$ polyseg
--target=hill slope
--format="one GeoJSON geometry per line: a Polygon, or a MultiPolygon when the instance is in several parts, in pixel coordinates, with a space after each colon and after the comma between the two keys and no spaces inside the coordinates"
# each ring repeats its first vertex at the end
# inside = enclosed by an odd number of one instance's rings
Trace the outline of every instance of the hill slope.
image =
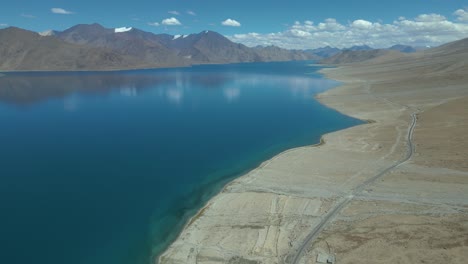
{"type": "Polygon", "coordinates": [[[116,69],[143,66],[136,59],[102,48],[95,48],[67,43],[52,36],[42,36],[37,33],[13,27],[0,30],[0,70],[86,70],[116,69]]]}
{"type": "Polygon", "coordinates": [[[155,65],[161,67],[189,65],[184,59],[179,57],[171,50],[159,43],[159,39],[153,34],[135,29],[123,32],[116,32],[115,30],[105,28],[98,24],[94,24],[88,25],[84,24],[80,24],[66,30],[57,34],[58,38],[70,43],[84,45],[99,48],[106,48],[118,53],[134,57],[144,64],[155,65]]]}
{"type": "Polygon", "coordinates": [[[205,31],[200,33],[186,36],[174,36],[173,39],[165,43],[167,48],[171,49],[177,52],[178,55],[191,60],[194,64],[207,63],[222,63],[245,62],[258,61],[257,54],[250,48],[249,48],[244,45],[235,43],[218,33],[211,31],[205,31]]]}
{"type": "Polygon", "coordinates": [[[316,59],[317,56],[301,51],[292,51],[274,47],[262,47],[250,48],[242,44],[234,43],[219,33],[208,31],[184,36],[163,34],[155,34],[132,28],[109,29],[95,23],[96,24],[80,24],[72,27],[62,32],[55,31],[40,34],[17,28],[0,29],[0,70],[113,70],[118,69],[172,67],[185,66],[196,64],[227,63],[270,61],[306,60],[316,59]]]}

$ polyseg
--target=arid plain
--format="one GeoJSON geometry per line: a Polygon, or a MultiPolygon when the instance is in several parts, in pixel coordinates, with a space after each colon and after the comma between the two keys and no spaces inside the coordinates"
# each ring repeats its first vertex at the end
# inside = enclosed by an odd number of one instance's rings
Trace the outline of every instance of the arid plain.
{"type": "Polygon", "coordinates": [[[186,226],[178,238],[159,259],[160,263],[322,263],[413,263],[466,263],[468,256],[468,38],[433,49],[404,56],[388,55],[357,64],[347,65],[322,71],[330,78],[341,81],[345,84],[316,96],[322,103],[348,115],[365,120],[370,123],[324,135],[323,144],[298,148],[283,152],[254,170],[230,183],[201,210],[186,226]]]}

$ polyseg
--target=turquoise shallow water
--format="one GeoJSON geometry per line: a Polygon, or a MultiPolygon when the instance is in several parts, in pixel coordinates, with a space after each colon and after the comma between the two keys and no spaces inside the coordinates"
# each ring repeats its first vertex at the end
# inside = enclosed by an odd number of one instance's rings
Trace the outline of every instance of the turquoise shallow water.
{"type": "Polygon", "coordinates": [[[263,161],[286,149],[317,143],[322,134],[362,123],[358,120],[343,115],[318,103],[312,96],[339,84],[335,81],[324,79],[306,62],[286,62],[199,66],[190,68],[130,71],[103,73],[9,73],[0,78],[0,172],[0,257],[4,263],[130,264],[147,263],[174,239],[188,218],[231,179],[253,168],[263,161]]]}

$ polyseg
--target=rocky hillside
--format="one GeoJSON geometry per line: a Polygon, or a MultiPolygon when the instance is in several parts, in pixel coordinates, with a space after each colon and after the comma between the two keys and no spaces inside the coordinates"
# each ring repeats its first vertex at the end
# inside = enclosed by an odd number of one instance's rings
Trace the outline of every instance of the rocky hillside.
{"type": "Polygon", "coordinates": [[[0,30],[0,70],[86,70],[113,69],[127,68],[139,66],[144,66],[134,58],[116,52],[105,48],[95,48],[87,46],[68,43],[51,36],[42,36],[37,33],[13,27],[0,30]]]}
{"type": "Polygon", "coordinates": [[[84,25],[86,24],[80,24],[66,30],[57,34],[57,38],[69,43],[83,45],[98,48],[105,48],[124,55],[131,56],[143,64],[152,65],[159,67],[184,66],[189,64],[189,62],[177,56],[175,52],[161,44],[156,35],[136,29],[132,29],[124,32],[117,32],[113,29],[107,29],[98,24],[84,25]]]}
{"type": "Polygon", "coordinates": [[[107,70],[137,68],[149,68],[185,66],[197,64],[275,61],[306,60],[317,59],[316,55],[300,51],[292,51],[272,46],[250,48],[244,45],[232,42],[221,34],[211,31],[205,31],[195,34],[180,36],[181,35],[155,34],[132,28],[110,29],[97,24],[80,24],[61,32],[52,31],[39,34],[34,32],[12,27],[0,30],[0,70],[8,71],[21,70],[39,70],[43,71],[56,70],[107,70]]]}

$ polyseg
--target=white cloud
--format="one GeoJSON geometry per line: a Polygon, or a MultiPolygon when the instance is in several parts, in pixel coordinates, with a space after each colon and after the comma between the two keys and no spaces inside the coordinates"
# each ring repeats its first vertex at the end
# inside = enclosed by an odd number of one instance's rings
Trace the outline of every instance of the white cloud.
{"type": "Polygon", "coordinates": [[[6,27],[9,25],[5,23],[0,23],[0,27],[6,27]]]}
{"type": "Polygon", "coordinates": [[[193,16],[196,16],[196,13],[194,11],[188,10],[186,13],[193,16]]]}
{"type": "Polygon", "coordinates": [[[345,27],[337,22],[336,19],[332,18],[328,18],[323,22],[318,24],[318,27],[317,25],[318,30],[324,30],[333,31],[344,30],[345,28],[345,27]]]}
{"type": "Polygon", "coordinates": [[[460,21],[464,22],[468,22],[468,13],[467,11],[462,9],[459,9],[454,12],[455,17],[456,16],[457,16],[457,20],[460,21]]]}
{"type": "Polygon", "coordinates": [[[221,24],[225,26],[239,27],[242,25],[237,21],[229,18],[227,19],[226,20],[221,22],[221,24]]]}
{"type": "Polygon", "coordinates": [[[437,22],[447,20],[445,17],[437,14],[424,14],[417,16],[414,20],[418,22],[437,22]]]}
{"type": "Polygon", "coordinates": [[[352,22],[351,25],[352,27],[358,29],[367,30],[371,28],[372,28],[373,23],[370,22],[365,20],[360,19],[352,22]]]}
{"type": "Polygon", "coordinates": [[[62,8],[51,8],[51,12],[55,14],[73,14],[74,12],[69,11],[62,8]]]}
{"type": "Polygon", "coordinates": [[[291,29],[289,32],[292,37],[300,37],[298,38],[304,37],[308,37],[312,36],[312,34],[306,31],[297,29],[291,29]]]}
{"type": "Polygon", "coordinates": [[[174,10],[175,11],[168,11],[169,14],[176,15],[180,15],[180,13],[179,12],[174,10]]]}
{"type": "Polygon", "coordinates": [[[158,26],[161,25],[157,22],[148,22],[147,24],[151,26],[158,26]]]}
{"type": "Polygon", "coordinates": [[[438,14],[422,14],[415,18],[415,21],[420,22],[437,22],[444,21],[447,19],[443,16],[438,14]]]}
{"type": "Polygon", "coordinates": [[[161,24],[165,25],[172,26],[182,25],[180,21],[174,17],[170,17],[172,18],[169,18],[162,20],[161,24]]]}
{"type": "Polygon", "coordinates": [[[375,48],[385,48],[397,44],[403,44],[417,46],[436,46],[448,42],[468,37],[468,23],[463,23],[468,21],[468,12],[460,9],[454,12],[455,18],[452,22],[440,14],[422,14],[412,19],[401,17],[390,23],[371,21],[360,19],[347,23],[339,23],[336,19],[330,18],[318,23],[309,20],[302,22],[297,21],[282,32],[278,32],[262,34],[256,33],[239,34],[228,36],[232,41],[241,43],[249,46],[264,45],[274,45],[291,49],[310,49],[327,46],[332,46],[340,48],[349,47],[355,45],[368,45],[375,48]]]}

